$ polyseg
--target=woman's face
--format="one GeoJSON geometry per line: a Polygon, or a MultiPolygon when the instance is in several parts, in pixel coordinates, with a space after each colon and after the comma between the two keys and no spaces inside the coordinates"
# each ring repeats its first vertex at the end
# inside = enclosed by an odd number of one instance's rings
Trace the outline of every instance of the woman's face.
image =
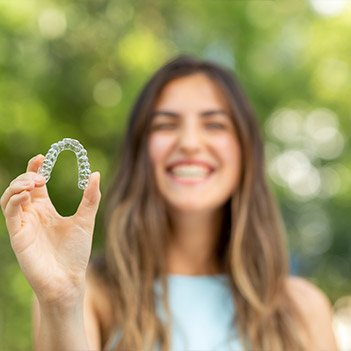
{"type": "Polygon", "coordinates": [[[151,125],[148,146],[148,150],[154,170],[157,186],[167,205],[175,209],[186,212],[216,209],[224,205],[236,188],[239,180],[241,160],[239,144],[233,124],[229,115],[229,110],[225,99],[214,82],[204,74],[198,73],[188,76],[178,78],[170,82],[164,87],[156,104],[151,125]]]}

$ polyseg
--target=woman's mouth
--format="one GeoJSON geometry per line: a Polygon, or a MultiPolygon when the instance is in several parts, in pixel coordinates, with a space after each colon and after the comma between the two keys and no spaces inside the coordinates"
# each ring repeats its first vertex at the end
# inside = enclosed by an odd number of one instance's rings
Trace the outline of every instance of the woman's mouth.
{"type": "Polygon", "coordinates": [[[167,171],[168,176],[175,182],[181,184],[187,184],[191,185],[196,184],[200,184],[205,182],[209,179],[213,172],[212,170],[209,170],[203,167],[195,166],[179,166],[167,171]]]}

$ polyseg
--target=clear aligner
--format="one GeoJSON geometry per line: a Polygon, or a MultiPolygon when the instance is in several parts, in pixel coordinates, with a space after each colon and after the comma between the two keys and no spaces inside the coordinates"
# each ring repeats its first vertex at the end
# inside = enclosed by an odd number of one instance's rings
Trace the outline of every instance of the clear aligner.
{"type": "Polygon", "coordinates": [[[56,162],[58,156],[62,151],[67,150],[73,151],[76,154],[78,166],[78,188],[84,190],[87,186],[89,177],[91,173],[90,169],[90,165],[88,161],[87,152],[77,139],[65,138],[63,140],[56,143],[52,144],[46,155],[44,160],[37,173],[45,177],[47,182],[49,181],[53,168],[56,162]]]}

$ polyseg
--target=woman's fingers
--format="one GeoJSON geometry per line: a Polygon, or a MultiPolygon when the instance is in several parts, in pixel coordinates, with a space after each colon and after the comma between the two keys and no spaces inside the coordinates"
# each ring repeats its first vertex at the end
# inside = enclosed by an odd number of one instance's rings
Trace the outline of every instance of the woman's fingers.
{"type": "Polygon", "coordinates": [[[40,166],[46,157],[41,154],[40,154],[30,159],[28,163],[26,172],[37,172],[40,166]]]}
{"type": "MultiPolygon", "coordinates": [[[[36,175],[39,168],[42,164],[45,158],[42,154],[38,154],[38,155],[29,160],[27,167],[27,172],[32,173],[33,171],[36,175]]],[[[44,185],[46,184],[46,180],[45,178],[39,175],[39,177],[41,177],[42,181],[36,185],[36,189],[34,190],[33,194],[38,197],[49,197],[47,190],[47,189],[44,185]]]]}
{"type": "Polygon", "coordinates": [[[10,187],[17,183],[19,181],[34,181],[36,185],[40,186],[45,184],[46,181],[45,177],[42,176],[34,172],[28,172],[20,175],[12,181],[11,180],[10,187]]]}
{"type": "Polygon", "coordinates": [[[8,202],[11,197],[15,194],[19,193],[24,190],[32,191],[37,187],[42,187],[46,181],[44,177],[33,172],[29,172],[20,175],[16,179],[11,182],[9,186],[5,191],[1,198],[0,202],[2,210],[5,215],[5,210],[8,202]]]}
{"type": "Polygon", "coordinates": [[[12,196],[20,193],[26,190],[30,191],[31,190],[35,187],[35,183],[33,180],[29,179],[27,180],[20,180],[14,183],[7,188],[2,196],[0,201],[2,210],[5,215],[5,213],[6,207],[9,201],[12,196]]]}
{"type": "Polygon", "coordinates": [[[89,180],[88,187],[85,189],[83,197],[76,213],[76,217],[77,216],[86,223],[90,224],[94,222],[97,211],[101,197],[99,186],[100,180],[100,172],[95,172],[89,176],[89,180]]]}
{"type": "Polygon", "coordinates": [[[6,207],[6,216],[5,214],[6,225],[11,236],[17,233],[21,228],[21,216],[22,210],[21,205],[25,202],[29,200],[29,192],[25,190],[24,191],[18,194],[13,195],[8,202],[7,206],[6,207]]]}

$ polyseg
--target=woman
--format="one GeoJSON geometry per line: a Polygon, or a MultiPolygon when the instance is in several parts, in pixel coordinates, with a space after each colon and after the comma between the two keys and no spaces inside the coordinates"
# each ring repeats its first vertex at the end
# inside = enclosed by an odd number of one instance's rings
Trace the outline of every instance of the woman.
{"type": "Polygon", "coordinates": [[[100,199],[99,174],[93,173],[76,214],[65,218],[58,215],[49,199],[43,178],[35,174],[44,157],[40,154],[29,162],[27,172],[15,179],[2,196],[1,203],[14,251],[25,275],[35,292],[34,311],[34,325],[36,350],[240,350],[337,350],[331,324],[331,309],[327,297],[305,279],[290,277],[282,221],[264,178],[263,146],[254,114],[235,77],[217,64],[181,55],[163,66],[144,87],[132,111],[115,180],[111,188],[106,213],[108,226],[105,255],[103,261],[89,260],[94,222],[100,199]]]}

